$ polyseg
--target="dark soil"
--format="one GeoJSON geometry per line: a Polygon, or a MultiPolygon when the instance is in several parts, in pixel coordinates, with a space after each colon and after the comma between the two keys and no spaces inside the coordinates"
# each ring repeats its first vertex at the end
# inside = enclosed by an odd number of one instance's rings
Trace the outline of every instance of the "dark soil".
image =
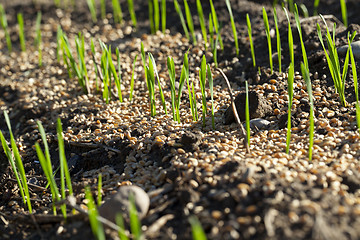
{"type": "MultiPolygon", "coordinates": [[[[126,1],[121,0],[125,22],[116,25],[111,18],[111,0],[107,4],[107,20],[100,20],[94,25],[85,1],[77,1],[75,8],[57,9],[51,1],[0,1],[4,4],[14,49],[12,53],[7,52],[3,31],[0,32],[0,128],[7,140],[10,136],[1,111],[8,111],[16,140],[19,146],[30,188],[34,214],[29,214],[21,199],[14,176],[1,147],[0,155],[0,239],[94,239],[87,218],[81,215],[70,215],[67,221],[52,215],[50,191],[44,188],[47,183],[33,147],[36,141],[41,143],[36,121],[41,121],[46,129],[54,170],[59,164],[56,119],[60,117],[63,125],[67,158],[78,206],[84,206],[84,187],[89,186],[97,195],[97,175],[102,172],[104,179],[103,197],[111,195],[118,187],[131,184],[141,186],[150,196],[150,211],[141,221],[146,239],[192,239],[188,217],[196,215],[209,239],[360,239],[360,141],[356,126],[354,85],[351,72],[347,78],[345,94],[348,106],[344,107],[340,104],[316,30],[317,22],[325,32],[324,24],[319,17],[301,18],[303,38],[307,52],[315,100],[315,135],[314,158],[312,162],[307,161],[308,137],[308,114],[310,107],[304,82],[299,73],[295,83],[295,106],[292,112],[293,141],[290,155],[285,154],[287,115],[287,83],[285,74],[278,71],[277,57],[274,57],[274,74],[270,73],[268,49],[262,16],[262,6],[267,10],[270,26],[274,29],[274,24],[271,1],[231,1],[238,34],[240,53],[237,57],[225,1],[215,1],[219,22],[223,23],[222,35],[224,43],[224,51],[218,50],[219,67],[225,72],[237,97],[240,118],[244,121],[244,93],[245,79],[250,83],[250,117],[270,120],[271,129],[252,132],[251,153],[246,153],[238,127],[234,122],[227,89],[221,76],[216,73],[211,52],[204,49],[202,39],[196,47],[182,36],[183,30],[172,1],[168,2],[167,19],[168,34],[150,35],[147,1],[137,1],[135,7],[138,23],[136,31],[132,29],[126,1]],[[167,81],[166,57],[173,55],[179,77],[183,55],[189,48],[191,79],[196,80],[203,52],[213,69],[215,88],[214,99],[216,103],[216,130],[210,129],[211,119],[207,119],[208,127],[202,128],[202,119],[193,122],[188,108],[182,115],[182,124],[177,124],[161,111],[154,119],[150,118],[147,93],[140,56],[137,61],[135,96],[134,104],[128,101],[120,103],[114,99],[106,106],[101,94],[94,91],[88,96],[84,95],[76,80],[68,77],[65,65],[56,61],[56,31],[58,23],[72,40],[79,31],[84,32],[86,45],[90,42],[90,37],[100,38],[108,45],[119,48],[123,58],[124,98],[128,99],[132,61],[139,52],[140,41],[144,42],[146,51],[152,52],[157,62],[160,77],[167,81]],[[32,45],[33,27],[38,9],[42,11],[44,54],[44,67],[37,67],[37,51],[32,45]],[[24,13],[28,51],[21,54],[17,30],[17,12],[24,13]],[[256,59],[259,68],[253,68],[245,17],[248,12],[251,20],[256,59]]],[[[341,46],[347,44],[347,32],[360,31],[360,1],[347,0],[349,28],[341,23],[340,4],[338,0],[320,1],[318,12],[326,16],[329,27],[336,23],[336,45],[341,46]]],[[[277,8],[282,50],[282,68],[285,72],[289,64],[288,25],[285,15],[279,4],[277,8]]],[[[291,14],[296,70],[300,73],[301,47],[293,14],[291,14]]],[[[305,5],[311,15],[313,11],[313,0],[294,1],[305,5]]],[[[208,1],[202,1],[205,16],[209,16],[210,8],[208,1]]],[[[188,107],[187,88],[181,97],[182,105],[188,107]]],[[[201,35],[199,20],[194,16],[196,35],[201,35]]],[[[190,9],[196,17],[196,1],[189,0],[190,9]]],[[[112,240],[117,237],[114,231],[106,229],[107,237],[112,240]]],[[[165,83],[166,99],[170,102],[169,86],[165,83]]],[[[272,37],[272,50],[276,54],[276,39],[272,37]]],[[[88,69],[93,69],[93,62],[88,60],[88,69]]],[[[90,74],[94,89],[94,70],[90,74]]],[[[198,108],[200,113],[200,99],[198,95],[198,108]]],[[[359,33],[354,40],[360,39],[359,33]]]]}

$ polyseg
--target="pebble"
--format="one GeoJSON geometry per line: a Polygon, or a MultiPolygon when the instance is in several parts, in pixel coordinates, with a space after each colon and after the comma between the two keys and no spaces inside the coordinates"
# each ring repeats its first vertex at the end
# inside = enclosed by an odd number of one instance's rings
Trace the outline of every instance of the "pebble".
{"type": "Polygon", "coordinates": [[[129,198],[130,194],[134,194],[135,200],[135,205],[138,211],[138,217],[141,219],[145,217],[148,211],[150,204],[150,200],[146,192],[141,188],[132,184],[131,186],[123,186],[119,188],[117,192],[109,197],[99,208],[99,214],[103,217],[115,223],[115,216],[120,213],[125,215],[124,217],[128,215],[130,204],[129,198]]]}
{"type": "MultiPolygon", "coordinates": [[[[355,60],[360,60],[360,41],[356,41],[351,43],[352,50],[355,60]]],[[[338,52],[339,56],[344,57],[345,57],[346,54],[348,49],[348,44],[347,44],[338,48],[338,52]]]]}

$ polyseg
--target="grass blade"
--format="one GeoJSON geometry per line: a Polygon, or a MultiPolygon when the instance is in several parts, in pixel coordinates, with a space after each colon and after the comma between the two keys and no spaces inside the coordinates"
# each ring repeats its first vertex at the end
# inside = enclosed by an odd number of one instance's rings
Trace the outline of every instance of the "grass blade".
{"type": "Polygon", "coordinates": [[[213,24],[214,25],[216,34],[219,35],[219,40],[220,46],[223,51],[224,48],[222,39],[219,29],[220,31],[220,26],[218,20],[215,8],[212,0],[209,0],[211,9],[212,20],[213,24]]]}
{"type": "Polygon", "coordinates": [[[306,67],[304,63],[301,63],[301,69],[304,80],[305,80],[308,93],[309,97],[310,112],[309,123],[310,121],[309,130],[309,161],[313,160],[312,159],[312,155],[314,136],[314,108],[312,92],[312,88],[309,74],[309,70],[306,67]]]}
{"type": "Polygon", "coordinates": [[[150,53],[148,53],[149,59],[150,59],[149,64],[150,67],[150,61],[153,68],[153,70],[157,79],[158,86],[162,103],[165,113],[167,116],[167,111],[165,99],[162,89],[160,80],[156,66],[156,63],[154,58],[152,54],[150,53]]]}
{"type": "Polygon", "coordinates": [[[340,0],[341,9],[343,24],[344,22],[345,27],[348,27],[348,25],[347,12],[346,1],[344,0],[340,0]]]}
{"type": "Polygon", "coordinates": [[[230,0],[225,0],[225,1],[230,17],[232,29],[235,45],[236,51],[236,55],[239,55],[239,48],[237,35],[235,23],[231,7],[230,0]]]}
{"type": "Polygon", "coordinates": [[[135,29],[137,27],[137,23],[136,16],[134,8],[133,0],[127,0],[128,4],[128,7],[132,23],[135,29]]]}
{"type": "Polygon", "coordinates": [[[249,14],[246,14],[246,18],[248,31],[249,40],[250,44],[251,54],[253,62],[253,67],[256,68],[256,64],[255,53],[253,44],[252,33],[251,23],[250,21],[249,14]]]}
{"type": "Polygon", "coordinates": [[[197,43],[195,34],[194,29],[193,21],[190,9],[188,5],[187,0],[184,0],[184,2],[185,14],[189,30],[192,36],[193,40],[193,44],[197,45],[195,44],[197,43]]]}
{"type": "Polygon", "coordinates": [[[21,47],[21,51],[26,51],[25,39],[24,26],[23,16],[22,13],[18,13],[17,16],[18,23],[19,27],[19,38],[21,47]]]}
{"type": "Polygon", "coordinates": [[[203,13],[203,9],[201,4],[201,0],[196,0],[197,10],[199,18],[200,25],[203,37],[205,44],[205,51],[207,48],[207,34],[205,22],[205,18],[203,13]]]}
{"type": "Polygon", "coordinates": [[[112,0],[113,12],[114,22],[117,23],[121,24],[121,23],[123,19],[123,15],[120,3],[119,4],[119,0],[112,0]]]}
{"type": "Polygon", "coordinates": [[[273,73],[273,69],[272,54],[271,40],[270,31],[269,25],[268,18],[265,8],[263,6],[262,10],[263,16],[263,20],[265,28],[267,39],[268,45],[269,59],[271,71],[271,75],[273,73]]]}
{"type": "Polygon", "coordinates": [[[207,75],[209,82],[209,86],[211,97],[211,110],[212,126],[215,131],[215,125],[214,112],[214,108],[213,91],[213,79],[211,71],[210,64],[208,64],[207,67],[207,75]]]}
{"type": "Polygon", "coordinates": [[[161,16],[162,28],[162,32],[165,33],[166,27],[166,0],[161,0],[161,16]]]}
{"type": "Polygon", "coordinates": [[[97,21],[97,16],[95,4],[95,0],[87,0],[87,4],[90,11],[91,16],[93,24],[94,23],[98,22],[97,21]]]}
{"type": "Polygon", "coordinates": [[[190,38],[188,30],[186,25],[185,20],[183,15],[179,4],[177,0],[174,0],[174,3],[175,9],[178,14],[180,18],[181,23],[186,37],[189,41],[190,39],[190,38]]]}
{"type": "Polygon", "coordinates": [[[0,4],[0,23],[2,28],[3,28],[5,35],[7,46],[8,51],[11,52],[12,50],[12,45],[10,35],[8,31],[8,27],[6,15],[4,8],[2,4],[0,4]]]}
{"type": "Polygon", "coordinates": [[[134,239],[139,240],[143,239],[142,238],[141,224],[139,219],[137,210],[135,204],[135,198],[133,194],[130,194],[129,198],[130,202],[129,214],[130,222],[130,228],[133,235],[134,235],[134,239]]]}
{"type": "Polygon", "coordinates": [[[286,148],[286,153],[289,154],[291,137],[291,111],[293,100],[293,96],[294,74],[294,62],[291,62],[290,65],[287,82],[288,82],[288,110],[287,129],[286,148]]]}
{"type": "Polygon", "coordinates": [[[300,22],[298,9],[296,3],[295,6],[295,18],[298,31],[300,40],[302,53],[304,66],[309,70],[308,61],[307,55],[305,47],[303,40],[301,27],[301,23],[300,22]]]}
{"type": "Polygon", "coordinates": [[[194,240],[206,240],[207,238],[203,229],[200,222],[199,221],[195,216],[193,216],[189,218],[189,221],[191,226],[192,232],[192,236],[194,240]]]}
{"type": "Polygon", "coordinates": [[[249,104],[248,87],[248,83],[249,82],[245,81],[246,94],[245,111],[246,126],[247,138],[248,146],[250,146],[250,119],[249,108],[249,104]]]}
{"type": "Polygon", "coordinates": [[[102,176],[101,172],[98,176],[98,186],[97,201],[97,205],[100,206],[102,201],[102,176]]]}
{"type": "Polygon", "coordinates": [[[89,185],[88,187],[85,187],[85,197],[87,201],[88,213],[90,223],[92,231],[97,240],[104,240],[106,239],[105,234],[102,223],[99,221],[97,217],[99,216],[99,214],[94,201],[89,185]]]}
{"type": "Polygon", "coordinates": [[[282,58],[281,51],[281,42],[279,30],[278,25],[278,20],[276,10],[274,7],[274,19],[276,32],[277,46],[278,60],[279,70],[280,74],[282,72],[281,65],[281,56],[282,58]]]}
{"type": "Polygon", "coordinates": [[[203,55],[199,72],[200,85],[201,89],[202,97],[202,113],[203,123],[203,127],[205,127],[206,123],[206,115],[207,111],[206,98],[206,93],[205,89],[206,83],[206,60],[205,55],[203,55]]]}

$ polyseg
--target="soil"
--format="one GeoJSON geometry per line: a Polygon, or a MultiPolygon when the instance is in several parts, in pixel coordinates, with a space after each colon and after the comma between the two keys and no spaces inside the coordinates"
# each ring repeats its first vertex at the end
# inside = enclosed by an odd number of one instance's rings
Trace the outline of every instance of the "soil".
{"type": "MultiPolygon", "coordinates": [[[[77,205],[85,209],[84,188],[88,185],[97,196],[97,177],[100,172],[103,177],[103,200],[123,185],[137,185],[147,192],[150,199],[150,210],[141,221],[145,239],[192,239],[189,217],[195,215],[200,221],[208,239],[360,239],[360,141],[356,123],[354,86],[351,70],[346,82],[346,107],[342,106],[335,91],[324,53],[317,36],[316,23],[320,24],[324,33],[324,26],[319,17],[301,18],[303,37],[308,57],[314,98],[315,124],[313,159],[308,161],[309,99],[304,81],[300,74],[301,48],[293,14],[290,13],[294,43],[296,76],[294,86],[294,103],[292,109],[292,137],[289,155],[285,153],[288,99],[286,74],[278,72],[277,58],[274,54],[274,73],[270,73],[267,42],[262,17],[262,6],[267,10],[271,30],[274,26],[271,1],[231,1],[238,33],[240,54],[236,55],[228,12],[224,1],[215,1],[219,22],[223,22],[222,35],[225,50],[218,49],[218,64],[227,76],[236,95],[244,93],[245,79],[250,83],[250,117],[260,117],[270,122],[270,127],[263,129],[252,129],[249,154],[246,150],[239,126],[223,116],[231,114],[230,97],[224,80],[215,69],[212,53],[204,48],[198,17],[193,18],[199,44],[194,45],[185,38],[179,18],[174,10],[172,0],[167,4],[167,32],[150,35],[147,1],[137,1],[135,7],[138,23],[137,30],[132,27],[126,1],[120,1],[124,11],[123,24],[114,24],[109,0],[106,19],[93,23],[85,2],[76,1],[76,7],[56,8],[51,1],[3,1],[14,49],[10,54],[7,49],[3,31],[0,31],[0,109],[8,111],[29,183],[34,213],[30,214],[22,202],[15,179],[4,153],[0,149],[0,239],[94,239],[87,218],[77,214],[71,215],[65,222],[61,216],[53,216],[50,192],[34,148],[35,142],[42,143],[36,122],[41,121],[46,131],[54,170],[59,164],[56,121],[59,116],[63,124],[66,153],[77,205]],[[90,38],[100,39],[114,49],[119,48],[121,59],[124,103],[113,97],[108,105],[102,98],[102,93],[95,90],[95,74],[89,46],[90,38]],[[91,93],[85,96],[75,78],[69,78],[65,65],[56,59],[56,32],[59,23],[67,36],[74,51],[74,40],[79,30],[85,37],[91,93]],[[190,81],[194,81],[199,119],[193,122],[189,104],[187,87],[182,93],[180,111],[181,124],[172,120],[169,81],[166,65],[166,57],[173,56],[176,66],[176,73],[179,77],[183,56],[189,49],[190,81]],[[129,101],[132,62],[139,53],[141,40],[147,52],[154,54],[169,113],[165,114],[156,89],[157,116],[151,117],[141,58],[136,61],[134,96],[133,101],[129,101]],[[203,54],[211,65],[214,81],[215,130],[211,126],[211,116],[207,116],[203,127],[198,69],[203,54]],[[38,53],[33,44],[36,13],[42,10],[43,67],[38,67],[38,53]],[[21,52],[17,29],[16,15],[19,11],[24,14],[27,51],[21,52]],[[247,12],[251,17],[257,67],[253,69],[245,16],[247,12]],[[264,106],[265,111],[257,112],[258,106],[264,106]]],[[[347,0],[349,28],[341,23],[340,3],[336,0],[320,1],[318,12],[324,15],[329,26],[336,22],[336,43],[338,47],[347,44],[347,33],[360,30],[359,0],[347,0]]],[[[282,71],[286,70],[289,64],[286,15],[277,5],[282,51],[282,71]]],[[[8,140],[10,135],[1,112],[0,129],[8,140]]],[[[313,12],[313,0],[295,1],[306,5],[309,13],[313,12]]],[[[106,228],[108,239],[118,239],[116,232],[106,228]]],[[[202,1],[205,16],[209,15],[210,7],[207,1],[202,1]]],[[[189,0],[190,8],[196,17],[196,0],[189,0]]],[[[272,38],[272,50],[276,54],[276,39],[272,38]]],[[[97,59],[102,51],[96,41],[97,59]]],[[[210,103],[210,92],[207,88],[207,99],[210,103]]],[[[208,114],[212,108],[208,103],[208,114]]]]}

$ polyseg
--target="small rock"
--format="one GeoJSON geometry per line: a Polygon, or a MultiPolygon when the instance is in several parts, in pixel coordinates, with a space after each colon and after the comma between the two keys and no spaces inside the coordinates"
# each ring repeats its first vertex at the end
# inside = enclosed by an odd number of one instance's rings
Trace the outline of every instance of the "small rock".
{"type": "MultiPolygon", "coordinates": [[[[265,130],[270,128],[270,124],[271,124],[270,122],[264,119],[259,118],[255,118],[255,119],[250,120],[250,128],[254,131],[261,130],[265,130]]],[[[244,128],[246,128],[246,123],[243,124],[244,128]]]]}
{"type": "Polygon", "coordinates": [[[99,214],[103,217],[115,223],[115,218],[118,213],[122,214],[126,218],[128,218],[130,204],[129,197],[131,193],[134,195],[135,201],[135,205],[137,209],[138,213],[138,217],[141,219],[145,217],[148,211],[150,203],[150,199],[145,191],[139,187],[134,185],[129,186],[123,186],[119,188],[118,192],[110,196],[111,197],[102,204],[99,208],[99,214]]]}
{"type": "MultiPolygon", "coordinates": [[[[360,41],[354,41],[356,42],[352,42],[351,45],[354,56],[355,59],[358,60],[360,59],[360,41]]],[[[342,46],[338,48],[338,52],[339,56],[344,57],[345,57],[346,53],[348,49],[348,45],[343,45],[345,46],[342,46]]]]}
{"type": "MultiPolygon", "coordinates": [[[[249,91],[249,107],[250,119],[258,118],[262,118],[267,114],[271,112],[272,110],[270,103],[265,99],[263,95],[260,94],[255,91],[249,91]]],[[[238,114],[241,121],[245,121],[245,106],[246,94],[247,93],[243,92],[237,95],[235,99],[235,103],[238,114]]],[[[232,106],[229,106],[224,115],[225,120],[224,123],[226,124],[230,124],[235,121],[232,106]]]]}

